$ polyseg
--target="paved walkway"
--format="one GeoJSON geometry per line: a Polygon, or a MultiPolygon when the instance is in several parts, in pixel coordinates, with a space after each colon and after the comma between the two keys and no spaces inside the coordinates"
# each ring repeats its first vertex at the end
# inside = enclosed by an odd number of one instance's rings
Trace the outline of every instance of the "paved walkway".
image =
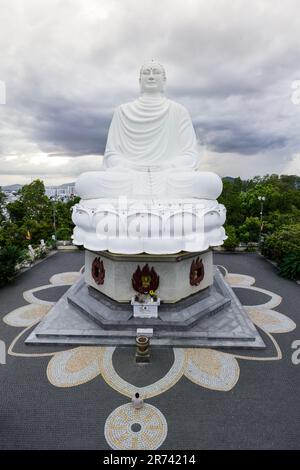
{"type": "Polygon", "coordinates": [[[300,426],[299,414],[300,404],[300,366],[293,365],[291,343],[300,339],[299,323],[300,285],[278,277],[274,267],[257,254],[215,254],[215,264],[225,266],[224,273],[260,331],[268,347],[265,351],[192,349],[152,349],[152,360],[150,365],[135,365],[133,348],[81,348],[25,346],[23,340],[52,305],[78,276],[77,272],[84,263],[83,252],[65,253],[60,252],[23,274],[10,286],[0,289],[1,338],[9,348],[5,365],[0,365],[0,449],[86,449],[139,448],[145,445],[147,449],[292,449],[299,448],[300,426]],[[131,394],[137,389],[141,391],[147,405],[139,411],[134,411],[129,403],[131,394]],[[31,289],[45,286],[37,291],[31,289]]]}

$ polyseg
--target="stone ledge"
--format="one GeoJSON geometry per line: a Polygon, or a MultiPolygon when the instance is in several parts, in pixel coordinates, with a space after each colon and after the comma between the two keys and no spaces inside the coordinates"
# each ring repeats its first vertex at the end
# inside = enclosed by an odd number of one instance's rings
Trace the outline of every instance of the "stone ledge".
{"type": "Polygon", "coordinates": [[[71,305],[83,313],[87,315],[104,329],[128,330],[143,327],[155,327],[160,329],[181,330],[189,329],[203,317],[213,315],[231,303],[231,299],[217,292],[216,288],[213,285],[208,291],[199,293],[170,305],[165,303],[160,306],[159,311],[158,318],[134,318],[132,306],[128,303],[121,304],[90,288],[82,281],[75,286],[74,290],[70,290],[67,300],[71,305]]]}

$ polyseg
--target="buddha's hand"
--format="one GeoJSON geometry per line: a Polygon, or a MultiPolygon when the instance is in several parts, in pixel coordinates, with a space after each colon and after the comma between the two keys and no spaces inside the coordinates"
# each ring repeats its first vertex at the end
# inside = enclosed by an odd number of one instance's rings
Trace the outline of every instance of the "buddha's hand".
{"type": "Polygon", "coordinates": [[[126,159],[125,157],[122,157],[118,155],[108,155],[110,156],[105,155],[104,158],[103,165],[107,170],[112,171],[116,170],[119,171],[123,168],[129,168],[129,163],[126,159]]]}
{"type": "Polygon", "coordinates": [[[171,163],[170,167],[173,168],[177,169],[182,168],[186,170],[191,170],[197,168],[198,164],[197,158],[196,160],[195,157],[188,155],[184,155],[186,156],[179,156],[173,159],[172,163],[171,163]]]}
{"type": "Polygon", "coordinates": [[[149,166],[145,165],[136,165],[131,167],[137,171],[146,172],[158,172],[164,170],[162,169],[166,169],[161,165],[153,165],[149,166]]]}
{"type": "Polygon", "coordinates": [[[171,167],[169,163],[162,163],[164,164],[156,165],[152,165],[148,167],[144,167],[150,171],[156,172],[168,170],[171,167]]]}
{"type": "Polygon", "coordinates": [[[149,168],[149,171],[155,171],[153,172],[161,171],[167,168],[167,166],[165,165],[150,165],[152,166],[147,168],[149,168]]]}

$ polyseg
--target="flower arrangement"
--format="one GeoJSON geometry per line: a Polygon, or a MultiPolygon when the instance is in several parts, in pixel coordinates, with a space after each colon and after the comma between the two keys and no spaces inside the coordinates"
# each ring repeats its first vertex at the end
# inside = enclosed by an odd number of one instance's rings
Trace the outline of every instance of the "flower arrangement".
{"type": "Polygon", "coordinates": [[[156,292],[153,290],[151,290],[147,293],[143,293],[136,294],[134,298],[135,302],[140,302],[138,303],[144,304],[153,302],[157,302],[158,298],[156,292]]]}

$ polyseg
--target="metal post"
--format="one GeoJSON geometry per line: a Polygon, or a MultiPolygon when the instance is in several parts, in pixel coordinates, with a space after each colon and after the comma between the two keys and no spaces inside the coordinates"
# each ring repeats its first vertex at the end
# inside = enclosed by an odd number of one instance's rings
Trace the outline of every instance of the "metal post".
{"type": "Polygon", "coordinates": [[[265,196],[258,196],[258,200],[260,201],[260,228],[259,243],[260,248],[261,246],[262,240],[262,236],[263,218],[263,204],[265,200],[265,196]]]}
{"type": "Polygon", "coordinates": [[[55,241],[57,241],[57,236],[56,223],[56,219],[55,204],[55,199],[53,202],[53,225],[54,229],[55,241]]]}

